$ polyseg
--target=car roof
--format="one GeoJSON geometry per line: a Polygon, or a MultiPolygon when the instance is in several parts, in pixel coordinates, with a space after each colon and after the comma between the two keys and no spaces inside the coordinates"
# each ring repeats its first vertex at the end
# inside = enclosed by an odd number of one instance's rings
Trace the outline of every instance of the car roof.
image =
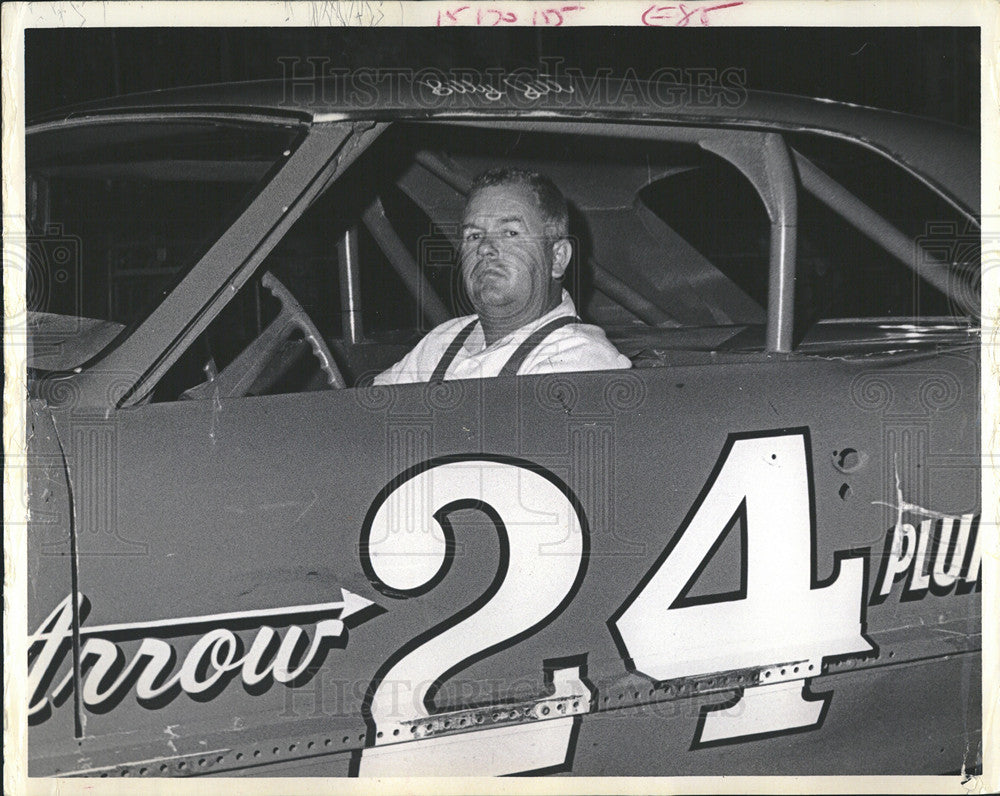
{"type": "Polygon", "coordinates": [[[889,155],[977,215],[980,201],[980,156],[978,131],[923,117],[818,98],[745,90],[738,86],[699,86],[661,81],[539,77],[521,73],[490,73],[488,81],[453,80],[441,72],[427,70],[414,77],[405,70],[358,70],[350,76],[234,82],[176,88],[119,96],[48,112],[31,122],[46,123],[125,113],[173,112],[256,113],[284,115],[314,122],[369,118],[390,121],[500,116],[507,118],[656,121],[696,125],[705,124],[818,132],[855,140],[889,155]]]}

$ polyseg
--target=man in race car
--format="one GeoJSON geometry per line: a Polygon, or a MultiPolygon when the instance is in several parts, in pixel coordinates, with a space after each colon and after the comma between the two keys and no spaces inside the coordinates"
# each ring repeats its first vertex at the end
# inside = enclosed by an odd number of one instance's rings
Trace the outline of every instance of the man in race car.
{"type": "Polygon", "coordinates": [[[474,180],[463,214],[460,253],[461,276],[477,314],[453,319],[434,328],[405,357],[373,380],[381,385],[514,375],[629,368],[632,363],[612,345],[599,327],[582,323],[562,280],[571,259],[572,245],[568,237],[568,212],[565,198],[550,179],[535,172],[508,167],[485,171],[474,180]]]}

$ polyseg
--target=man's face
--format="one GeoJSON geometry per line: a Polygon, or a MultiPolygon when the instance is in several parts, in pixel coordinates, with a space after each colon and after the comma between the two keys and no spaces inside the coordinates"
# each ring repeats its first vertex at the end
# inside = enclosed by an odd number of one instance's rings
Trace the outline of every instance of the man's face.
{"type": "Polygon", "coordinates": [[[568,240],[553,240],[530,189],[518,184],[485,187],[471,196],[464,212],[460,257],[462,276],[468,294],[480,317],[500,321],[515,328],[537,319],[558,303],[560,288],[558,281],[568,264],[568,240]]]}

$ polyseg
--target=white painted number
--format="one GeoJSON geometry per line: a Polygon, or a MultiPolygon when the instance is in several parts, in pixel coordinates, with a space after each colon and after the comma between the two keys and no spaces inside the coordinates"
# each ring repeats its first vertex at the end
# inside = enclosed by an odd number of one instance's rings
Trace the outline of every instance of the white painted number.
{"type": "MultiPolygon", "coordinates": [[[[369,717],[377,729],[375,746],[364,750],[359,773],[363,776],[506,774],[563,764],[567,756],[574,713],[587,712],[590,698],[581,698],[576,710],[565,710],[558,718],[511,726],[496,726],[454,735],[425,736],[443,723],[433,703],[434,689],[470,662],[514,644],[551,621],[570,600],[582,574],[584,543],[582,522],[565,489],[532,469],[502,461],[474,459],[436,464],[406,478],[378,500],[364,527],[361,558],[377,583],[404,594],[419,594],[437,584],[451,562],[448,514],[458,508],[477,507],[492,517],[501,545],[500,565],[489,589],[469,607],[419,637],[399,651],[376,677],[368,706],[369,717]]],[[[573,692],[572,677],[556,677],[556,696],[573,692]]],[[[454,717],[454,730],[469,718],[454,717]]]]}
{"type": "Polygon", "coordinates": [[[636,669],[658,681],[750,668],[761,669],[759,684],[745,689],[740,704],[707,712],[695,744],[813,727],[820,722],[825,699],[805,699],[805,679],[819,673],[824,656],[866,652],[874,647],[862,636],[861,613],[864,596],[864,565],[862,557],[840,558],[828,583],[819,585],[814,577],[813,522],[805,433],[799,432],[730,439],[691,514],[647,576],[612,621],[636,669]],[[674,606],[706,560],[720,536],[742,512],[745,537],[745,593],[674,606]]]}

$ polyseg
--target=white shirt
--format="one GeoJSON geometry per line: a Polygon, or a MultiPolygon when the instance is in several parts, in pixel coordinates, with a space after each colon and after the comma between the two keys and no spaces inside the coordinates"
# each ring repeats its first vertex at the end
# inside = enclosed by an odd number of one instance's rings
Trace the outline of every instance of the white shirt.
{"type": "MultiPolygon", "coordinates": [[[[519,375],[631,368],[631,362],[613,346],[599,327],[582,323],[572,323],[551,332],[527,357],[518,370],[519,375]]],[[[445,378],[451,380],[495,377],[526,339],[535,331],[555,319],[564,316],[576,317],[575,306],[567,291],[563,290],[561,303],[548,313],[488,346],[481,324],[477,324],[448,368],[445,378]]],[[[375,378],[373,384],[380,385],[428,382],[446,350],[461,330],[478,316],[470,315],[448,321],[434,328],[401,360],[375,378]]]]}

